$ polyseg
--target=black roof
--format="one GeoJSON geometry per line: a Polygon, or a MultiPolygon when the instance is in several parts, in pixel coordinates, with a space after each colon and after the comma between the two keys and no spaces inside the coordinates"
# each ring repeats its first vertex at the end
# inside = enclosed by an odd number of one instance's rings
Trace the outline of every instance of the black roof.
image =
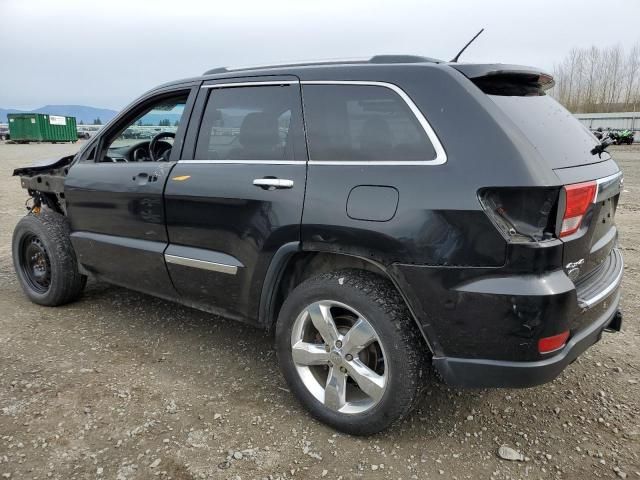
{"type": "Polygon", "coordinates": [[[323,80],[327,79],[336,80],[367,80],[372,78],[372,69],[376,70],[375,78],[388,79],[397,78],[398,70],[429,68],[443,70],[454,69],[471,79],[489,75],[525,75],[533,77],[544,75],[552,81],[550,75],[536,68],[517,65],[498,64],[454,63],[423,56],[411,55],[377,55],[367,59],[351,60],[329,60],[233,68],[235,67],[220,67],[208,70],[199,76],[178,80],[159,85],[147,93],[168,87],[184,86],[205,80],[223,80],[241,77],[270,78],[294,75],[303,80],[323,80]]]}
{"type": "Polygon", "coordinates": [[[234,68],[226,67],[218,67],[206,71],[203,75],[208,75],[224,73],[249,71],[266,70],[295,67],[320,66],[349,65],[374,64],[422,63],[444,63],[440,60],[423,56],[402,54],[396,55],[387,55],[376,55],[370,58],[354,60],[350,59],[342,60],[330,60],[312,61],[258,66],[234,68]]]}

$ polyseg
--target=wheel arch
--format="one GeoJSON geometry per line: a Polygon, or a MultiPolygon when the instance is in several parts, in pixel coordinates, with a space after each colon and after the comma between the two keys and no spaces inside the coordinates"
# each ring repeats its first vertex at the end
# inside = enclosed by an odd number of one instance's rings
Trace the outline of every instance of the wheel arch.
{"type": "Polygon", "coordinates": [[[410,303],[394,277],[385,266],[371,259],[345,253],[338,253],[315,250],[302,250],[300,242],[291,242],[282,246],[275,254],[270,263],[261,292],[258,316],[259,324],[269,331],[273,331],[280,310],[288,294],[299,284],[315,275],[341,269],[353,268],[367,271],[390,280],[401,296],[422,336],[429,350],[433,353],[432,344],[417,317],[410,303]]]}

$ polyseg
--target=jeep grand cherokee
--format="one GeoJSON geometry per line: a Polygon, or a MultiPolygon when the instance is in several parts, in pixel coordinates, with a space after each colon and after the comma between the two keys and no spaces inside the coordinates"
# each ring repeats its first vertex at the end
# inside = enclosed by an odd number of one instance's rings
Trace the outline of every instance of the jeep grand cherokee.
{"type": "Polygon", "coordinates": [[[408,414],[432,366],[448,384],[469,387],[528,387],[550,381],[608,329],[619,330],[621,318],[618,308],[623,265],[614,218],[622,183],[622,172],[592,134],[546,93],[554,80],[538,69],[513,65],[448,63],[422,57],[378,56],[366,61],[270,66],[237,70],[222,68],[155,88],[139,98],[90,139],[77,155],[15,171],[31,198],[28,215],[17,224],[13,239],[13,257],[18,278],[31,301],[52,307],[77,299],[89,276],[274,331],[276,352],[284,376],[292,391],[312,415],[335,428],[355,434],[375,433],[408,414]],[[127,134],[147,128],[153,138],[127,134]]]}

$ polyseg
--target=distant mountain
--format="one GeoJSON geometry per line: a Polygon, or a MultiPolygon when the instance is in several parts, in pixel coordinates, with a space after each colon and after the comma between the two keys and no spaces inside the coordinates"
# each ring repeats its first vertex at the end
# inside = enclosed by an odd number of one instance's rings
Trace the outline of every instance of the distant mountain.
{"type": "Polygon", "coordinates": [[[4,109],[0,108],[0,123],[7,123],[7,114],[14,113],[21,113],[21,111],[20,110],[10,109],[4,109]]]}
{"type": "Polygon", "coordinates": [[[146,114],[142,119],[142,125],[151,125],[155,126],[160,124],[161,121],[169,121],[170,125],[174,125],[176,121],[180,120],[182,114],[174,113],[160,113],[146,114]]]}
{"type": "Polygon", "coordinates": [[[27,111],[12,109],[4,109],[0,108],[0,123],[7,123],[7,114],[12,113],[43,113],[51,115],[72,116],[76,118],[77,123],[92,124],[95,119],[99,118],[103,124],[112,119],[118,112],[114,110],[93,107],[80,105],[47,105],[31,111],[27,111]]]}

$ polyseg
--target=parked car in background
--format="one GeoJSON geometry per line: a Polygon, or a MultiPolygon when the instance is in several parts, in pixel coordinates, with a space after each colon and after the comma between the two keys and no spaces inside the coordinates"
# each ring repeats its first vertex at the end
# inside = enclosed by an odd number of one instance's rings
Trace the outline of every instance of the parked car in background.
{"type": "Polygon", "coordinates": [[[77,125],[78,134],[78,138],[87,139],[91,138],[94,135],[102,128],[102,125],[77,125]]]}
{"type": "Polygon", "coordinates": [[[8,125],[0,125],[0,141],[9,140],[10,138],[10,134],[9,130],[8,125]]]}
{"type": "Polygon", "coordinates": [[[621,170],[606,151],[592,153],[599,143],[574,117],[546,93],[554,79],[535,68],[511,65],[449,63],[422,57],[384,55],[366,61],[212,70],[198,77],[166,84],[143,95],[86,143],[78,154],[45,164],[14,170],[30,197],[30,213],[15,226],[12,248],[14,265],[23,291],[36,304],[56,306],[78,299],[89,276],[274,331],[275,351],[288,387],[312,415],[335,428],[353,434],[372,434],[403,418],[416,403],[433,367],[449,385],[467,387],[528,387],[551,381],[604,333],[621,329],[619,306],[623,265],[614,218],[623,183],[621,170]],[[151,140],[132,138],[130,133],[162,113],[177,121],[179,127],[153,126],[151,140]]]}

